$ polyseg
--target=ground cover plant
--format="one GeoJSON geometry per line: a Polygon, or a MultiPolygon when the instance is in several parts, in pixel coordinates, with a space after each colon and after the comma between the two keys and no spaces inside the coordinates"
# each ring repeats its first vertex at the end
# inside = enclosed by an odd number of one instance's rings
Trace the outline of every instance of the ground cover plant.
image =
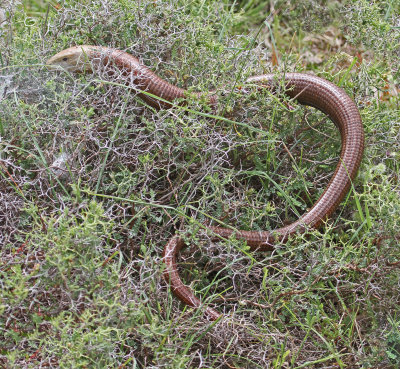
{"type": "Polygon", "coordinates": [[[400,148],[399,82],[400,10],[399,1],[300,1],[122,0],[46,2],[41,0],[0,2],[0,367],[10,368],[398,368],[400,364],[400,199],[399,194],[400,148]],[[362,165],[353,187],[333,217],[319,230],[295,237],[268,253],[250,252],[244,243],[233,239],[213,242],[204,224],[224,224],[238,229],[265,230],[292,222],[318,199],[334,171],[340,150],[340,136],[325,115],[279,95],[242,85],[247,76],[275,72],[278,79],[290,71],[314,73],[344,88],[359,106],[365,129],[366,147],[362,165]],[[60,50],[79,44],[103,45],[128,51],[168,81],[193,91],[215,90],[220,99],[215,113],[208,108],[205,100],[190,98],[186,106],[156,111],[142,102],[134,89],[125,86],[121,76],[111,81],[101,70],[81,75],[46,70],[45,61],[60,50]],[[211,323],[200,312],[186,307],[175,298],[162,278],[161,252],[169,238],[178,232],[188,241],[179,259],[181,276],[205,302],[225,313],[225,319],[211,323]]]}

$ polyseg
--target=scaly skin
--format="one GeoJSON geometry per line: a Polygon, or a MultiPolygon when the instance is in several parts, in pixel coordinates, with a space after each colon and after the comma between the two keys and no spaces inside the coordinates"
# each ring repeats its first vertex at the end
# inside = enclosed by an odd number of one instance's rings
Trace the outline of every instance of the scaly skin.
{"type": "MultiPolygon", "coordinates": [[[[344,90],[321,78],[312,75],[300,73],[287,73],[284,78],[286,86],[286,93],[289,97],[297,99],[301,104],[313,106],[329,116],[340,131],[342,144],[340,158],[335,171],[326,189],[310,210],[293,223],[273,231],[234,231],[228,228],[218,227],[208,227],[214,234],[226,238],[230,237],[234,233],[236,238],[245,240],[252,250],[272,250],[276,243],[285,241],[296,232],[303,232],[311,228],[317,228],[333,213],[348,191],[361,163],[364,145],[364,136],[361,118],[357,107],[344,90]]],[[[178,98],[183,98],[187,95],[186,91],[163,80],[151,71],[136,58],[122,51],[103,47],[83,45],[70,48],[62,51],[48,60],[49,67],[60,67],[73,72],[83,72],[92,70],[92,65],[107,64],[112,63],[124,74],[130,77],[130,83],[140,90],[146,91],[163,99],[171,102],[178,98]]],[[[164,250],[163,259],[165,266],[164,277],[170,285],[173,292],[180,300],[192,307],[201,307],[202,303],[194,294],[192,290],[183,284],[178,274],[176,258],[184,243],[178,236],[174,236],[167,244],[164,250]]],[[[250,77],[246,82],[258,84],[262,87],[274,89],[276,82],[273,74],[250,77]]],[[[170,104],[159,101],[144,94],[140,94],[142,98],[154,107],[168,108],[170,104]]],[[[215,320],[222,315],[211,307],[205,307],[204,311],[209,320],[215,320]]],[[[210,104],[216,104],[216,98],[213,94],[209,99],[210,104]]]]}

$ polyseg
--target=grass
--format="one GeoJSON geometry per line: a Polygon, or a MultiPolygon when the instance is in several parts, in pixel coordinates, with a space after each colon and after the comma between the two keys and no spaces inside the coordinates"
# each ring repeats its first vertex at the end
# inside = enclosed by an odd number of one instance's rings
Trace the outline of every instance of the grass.
{"type": "Polygon", "coordinates": [[[302,1],[295,3],[286,1],[132,0],[67,2],[11,1],[4,6],[6,19],[0,26],[0,366],[7,368],[342,368],[396,368],[400,365],[399,250],[400,201],[398,175],[400,171],[399,59],[399,1],[302,1]],[[366,134],[366,147],[362,166],[350,192],[330,221],[319,230],[294,237],[271,253],[253,253],[239,240],[212,241],[203,223],[221,224],[239,229],[264,230],[292,222],[318,199],[333,173],[339,153],[340,138],[332,123],[321,113],[242,83],[247,76],[271,72],[306,71],[323,77],[343,87],[359,106],[366,134]],[[139,99],[135,90],[125,86],[123,76],[111,80],[103,73],[80,75],[47,71],[43,64],[51,55],[74,44],[100,44],[127,50],[168,81],[193,91],[217,90],[220,99],[216,113],[192,97],[186,106],[156,111],[139,99]],[[189,245],[181,253],[179,264],[182,277],[204,301],[225,314],[226,318],[213,324],[205,320],[201,313],[185,306],[172,295],[162,278],[161,254],[167,240],[180,232],[189,245]]]}

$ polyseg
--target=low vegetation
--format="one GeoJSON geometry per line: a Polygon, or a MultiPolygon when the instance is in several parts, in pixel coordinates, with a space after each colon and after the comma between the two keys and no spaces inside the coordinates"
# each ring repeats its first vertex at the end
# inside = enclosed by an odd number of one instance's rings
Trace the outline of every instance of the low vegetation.
{"type": "Polygon", "coordinates": [[[398,368],[400,364],[400,117],[399,110],[400,10],[399,0],[383,1],[192,0],[30,1],[9,1],[0,6],[0,367],[9,368],[398,368]],[[248,230],[268,230],[291,222],[313,205],[327,185],[338,160],[341,136],[325,115],[275,94],[244,85],[247,76],[275,72],[279,78],[288,71],[312,72],[344,88],[358,104],[365,128],[366,146],[362,166],[352,189],[332,218],[320,229],[295,237],[268,253],[250,252],[244,243],[233,239],[213,242],[205,224],[222,224],[248,230]],[[103,45],[128,51],[168,81],[194,92],[216,90],[219,100],[215,118],[206,115],[212,112],[205,102],[190,98],[187,106],[157,111],[137,97],[137,92],[100,72],[77,75],[46,70],[45,61],[60,50],[79,44],[103,45]],[[175,298],[162,278],[161,254],[168,239],[179,232],[188,242],[179,259],[181,275],[204,302],[225,313],[225,318],[213,323],[175,298]]]}

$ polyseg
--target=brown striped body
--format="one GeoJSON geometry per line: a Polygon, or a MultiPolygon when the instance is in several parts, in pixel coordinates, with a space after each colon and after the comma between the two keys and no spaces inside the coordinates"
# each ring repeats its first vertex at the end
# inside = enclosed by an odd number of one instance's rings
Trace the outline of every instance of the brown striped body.
{"type": "MultiPolygon", "coordinates": [[[[326,189],[310,210],[293,223],[273,231],[235,231],[235,237],[246,241],[253,250],[272,250],[275,242],[283,242],[291,235],[297,232],[303,232],[310,228],[317,228],[333,213],[348,191],[355,177],[361,161],[364,145],[364,136],[361,118],[358,110],[355,104],[344,90],[321,78],[312,75],[300,73],[287,73],[284,78],[287,89],[286,93],[289,97],[297,99],[301,104],[313,106],[329,116],[340,131],[342,144],[340,158],[335,171],[326,189]]],[[[48,61],[48,65],[57,65],[72,71],[83,71],[91,69],[91,65],[100,62],[104,64],[113,63],[121,72],[130,77],[130,82],[140,90],[145,91],[171,102],[176,99],[185,97],[186,91],[163,80],[138,61],[138,59],[122,51],[102,47],[90,46],[77,46],[60,52],[48,61]]],[[[173,293],[185,303],[193,307],[201,307],[201,301],[196,297],[191,289],[184,285],[178,274],[176,257],[185,242],[176,235],[167,244],[164,251],[163,260],[165,264],[164,277],[171,287],[173,293]]],[[[250,77],[246,82],[253,83],[273,89],[277,82],[273,74],[250,77]]],[[[233,229],[218,227],[209,227],[215,234],[227,238],[233,234],[233,229]]],[[[169,107],[168,103],[160,101],[141,93],[142,98],[155,107],[169,107]]],[[[210,307],[205,307],[205,313],[209,319],[214,320],[222,315],[210,307]]],[[[216,98],[212,95],[209,100],[211,104],[216,103],[216,98]]]]}

